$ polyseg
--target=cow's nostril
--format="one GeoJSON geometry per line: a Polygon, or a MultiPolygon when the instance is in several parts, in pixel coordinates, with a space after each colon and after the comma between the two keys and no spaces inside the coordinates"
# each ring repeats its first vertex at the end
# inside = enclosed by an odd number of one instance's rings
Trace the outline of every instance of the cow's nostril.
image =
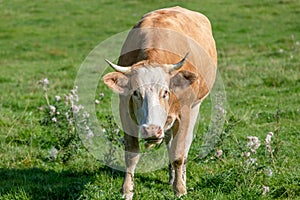
{"type": "Polygon", "coordinates": [[[150,137],[154,137],[159,138],[162,134],[162,130],[160,126],[154,125],[150,124],[152,125],[144,125],[142,126],[142,130],[144,137],[148,138],[150,137]]]}
{"type": "Polygon", "coordinates": [[[149,131],[157,131],[159,128],[159,126],[154,125],[150,125],[146,127],[146,130],[149,131]]]}
{"type": "Polygon", "coordinates": [[[162,135],[162,131],[161,127],[158,127],[157,131],[156,132],[156,137],[158,137],[158,138],[162,135]]]}

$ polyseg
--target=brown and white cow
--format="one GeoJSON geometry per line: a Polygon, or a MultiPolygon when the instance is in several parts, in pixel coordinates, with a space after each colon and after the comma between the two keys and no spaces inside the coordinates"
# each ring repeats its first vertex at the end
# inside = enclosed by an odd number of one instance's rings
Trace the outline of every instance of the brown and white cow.
{"type": "Polygon", "coordinates": [[[135,169],[139,159],[139,137],[144,139],[147,148],[161,143],[164,139],[168,148],[170,163],[170,181],[176,196],[186,195],[186,162],[193,135],[193,131],[198,114],[200,105],[211,89],[215,80],[217,65],[217,54],[209,20],[204,15],[177,6],[158,10],[145,14],[129,33],[122,49],[118,64],[108,63],[116,71],[106,74],[103,78],[104,83],[115,92],[119,94],[120,100],[119,108],[122,125],[124,130],[126,171],[124,182],[122,188],[123,196],[127,199],[132,199],[134,186],[133,179],[135,169]]]}

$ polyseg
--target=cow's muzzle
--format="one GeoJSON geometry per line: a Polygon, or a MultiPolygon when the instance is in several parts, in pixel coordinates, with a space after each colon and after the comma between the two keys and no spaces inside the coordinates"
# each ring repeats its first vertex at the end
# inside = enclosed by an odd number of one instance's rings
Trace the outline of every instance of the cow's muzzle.
{"type": "Polygon", "coordinates": [[[145,146],[146,148],[150,148],[155,145],[157,144],[161,144],[163,140],[164,136],[162,128],[159,126],[151,124],[152,125],[143,125],[141,129],[141,136],[145,141],[145,146]]]}

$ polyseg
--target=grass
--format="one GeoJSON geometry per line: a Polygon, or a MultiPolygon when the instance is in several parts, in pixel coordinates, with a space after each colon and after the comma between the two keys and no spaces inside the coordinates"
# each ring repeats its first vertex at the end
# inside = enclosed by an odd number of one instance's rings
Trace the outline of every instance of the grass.
{"type": "MultiPolygon", "coordinates": [[[[208,127],[211,113],[211,103],[209,98],[202,104],[198,132],[191,149],[187,175],[188,195],[181,199],[300,199],[300,193],[299,146],[300,140],[300,22],[300,4],[298,0],[226,1],[215,0],[209,1],[125,1],[46,1],[2,0],[0,4],[0,157],[0,199],[119,199],[123,173],[111,169],[99,162],[80,145],[76,149],[68,159],[49,159],[49,150],[58,143],[58,131],[52,126],[41,123],[45,118],[45,113],[38,108],[48,105],[38,81],[46,77],[50,80],[48,91],[49,99],[53,101],[55,95],[67,94],[72,89],[77,72],[84,59],[95,46],[105,39],[113,35],[131,28],[143,14],[159,8],[178,5],[202,12],[210,18],[213,28],[219,54],[219,71],[224,83],[227,97],[227,115],[221,139],[211,154],[203,159],[197,159],[202,142],[201,137],[208,127]],[[261,145],[252,157],[257,159],[256,164],[246,165],[247,158],[243,154],[247,150],[247,139],[250,135],[259,137],[261,145]],[[269,131],[275,132],[271,142],[274,149],[274,158],[265,149],[264,139],[269,131]],[[267,186],[271,189],[266,195],[262,195],[262,184],[267,186]],[[223,154],[219,159],[215,155],[215,150],[223,150],[223,154]],[[265,173],[269,168],[274,173],[270,177],[265,173]]],[[[172,188],[167,183],[167,169],[162,169],[151,173],[137,174],[135,178],[136,185],[135,199],[174,199],[172,188]]],[[[97,117],[109,127],[114,125],[108,123],[106,113],[109,109],[111,92],[100,83],[97,91],[104,93],[104,98],[97,107],[97,117]]]]}

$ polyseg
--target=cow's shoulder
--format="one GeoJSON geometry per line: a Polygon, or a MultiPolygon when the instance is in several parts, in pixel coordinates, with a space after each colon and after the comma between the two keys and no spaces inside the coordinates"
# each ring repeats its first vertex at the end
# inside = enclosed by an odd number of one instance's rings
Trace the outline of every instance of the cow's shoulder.
{"type": "Polygon", "coordinates": [[[204,15],[198,12],[193,11],[177,6],[175,7],[165,8],[153,11],[144,15],[141,20],[137,23],[135,27],[138,28],[152,27],[169,28],[169,27],[174,28],[174,26],[178,26],[179,29],[181,24],[182,25],[186,26],[191,23],[197,25],[205,26],[209,29],[211,29],[211,25],[207,17],[204,15]]]}

